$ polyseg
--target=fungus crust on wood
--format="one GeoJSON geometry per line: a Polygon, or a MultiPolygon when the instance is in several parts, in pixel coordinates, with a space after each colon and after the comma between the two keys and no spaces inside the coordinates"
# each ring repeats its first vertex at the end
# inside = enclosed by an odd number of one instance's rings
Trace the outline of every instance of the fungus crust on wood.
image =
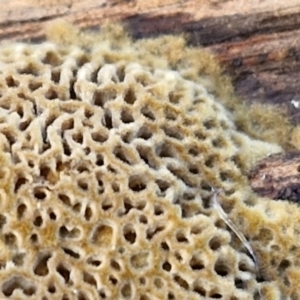
{"type": "Polygon", "coordinates": [[[299,238],[299,212],[291,204],[278,202],[271,203],[254,195],[248,185],[245,172],[260,158],[281,151],[280,146],[252,139],[237,130],[230,114],[223,106],[220,97],[230,93],[227,88],[214,86],[215,80],[221,80],[213,64],[208,63],[210,56],[202,50],[186,49],[181,38],[165,37],[160,40],[131,41],[119,27],[111,27],[103,33],[81,33],[75,30],[70,36],[79,38],[74,41],[60,35],[65,29],[58,34],[55,41],[38,44],[6,44],[0,48],[0,235],[0,299],[7,299],[140,299],[258,299],[260,294],[269,300],[286,296],[295,299],[298,292],[299,238]],[[220,199],[223,210],[251,244],[259,260],[260,278],[256,277],[255,264],[241,243],[222,220],[212,205],[210,184],[225,191],[220,199]],[[177,53],[171,51],[174,44],[178,46],[177,53]],[[161,41],[165,41],[165,48],[160,47],[161,41]]]}

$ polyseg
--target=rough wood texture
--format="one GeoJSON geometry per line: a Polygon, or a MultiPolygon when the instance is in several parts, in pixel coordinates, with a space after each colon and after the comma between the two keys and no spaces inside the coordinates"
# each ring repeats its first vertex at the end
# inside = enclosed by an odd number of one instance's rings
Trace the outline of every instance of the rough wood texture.
{"type": "Polygon", "coordinates": [[[254,191],[263,196],[275,199],[286,199],[300,203],[300,152],[296,152],[294,153],[290,153],[283,155],[274,155],[267,158],[260,162],[251,172],[249,177],[250,183],[254,191]]]}
{"type": "Polygon", "coordinates": [[[43,38],[43,27],[48,21],[58,17],[63,17],[83,28],[93,28],[108,20],[114,21],[118,20],[126,22],[134,37],[138,38],[166,33],[184,33],[188,34],[190,45],[202,45],[213,50],[232,76],[238,93],[245,100],[267,101],[287,106],[294,121],[300,121],[297,102],[300,98],[300,87],[298,80],[300,73],[300,0],[264,0],[251,0],[247,1],[237,0],[226,1],[212,0],[186,0],[158,0],[154,1],[144,0],[29,0],[25,1],[17,0],[9,0],[1,7],[0,18],[0,40],[22,40],[33,39],[38,40],[43,38]]]}

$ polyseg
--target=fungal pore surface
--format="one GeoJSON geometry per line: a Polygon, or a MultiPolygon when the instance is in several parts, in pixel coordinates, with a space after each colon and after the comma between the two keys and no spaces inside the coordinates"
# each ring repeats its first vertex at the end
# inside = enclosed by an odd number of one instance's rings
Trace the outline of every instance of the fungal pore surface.
{"type": "Polygon", "coordinates": [[[154,299],[222,299],[226,300],[251,299],[265,299],[299,299],[300,229],[298,207],[288,203],[270,201],[258,197],[250,191],[245,173],[259,158],[281,151],[280,146],[252,139],[236,129],[231,113],[222,104],[222,97],[226,95],[226,89],[222,89],[222,76],[216,74],[211,56],[203,50],[187,48],[181,37],[163,37],[155,40],[131,41],[119,27],[108,27],[99,33],[82,33],[61,22],[49,28],[50,40],[37,44],[2,44],[0,50],[0,299],[56,299],[60,300],[127,299],[147,300],[154,299]],[[219,198],[222,209],[247,239],[259,261],[259,277],[254,261],[243,244],[221,218],[211,202],[211,185],[223,190],[219,198]]]}

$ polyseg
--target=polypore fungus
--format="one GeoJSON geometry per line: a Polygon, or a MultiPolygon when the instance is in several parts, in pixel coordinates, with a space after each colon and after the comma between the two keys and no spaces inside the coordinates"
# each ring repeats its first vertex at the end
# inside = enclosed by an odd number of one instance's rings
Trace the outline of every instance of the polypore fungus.
{"type": "Polygon", "coordinates": [[[300,238],[299,208],[288,203],[267,201],[252,193],[247,183],[246,172],[257,159],[282,150],[279,146],[252,139],[237,130],[230,114],[222,104],[221,97],[229,97],[228,84],[222,80],[210,55],[202,50],[185,48],[183,39],[171,37],[133,42],[117,27],[94,34],[82,34],[59,23],[50,33],[54,41],[37,44],[16,44],[2,45],[0,49],[0,177],[0,299],[86,299],[191,299],[259,299],[260,293],[264,299],[298,299],[299,291],[300,238]],[[224,190],[219,200],[225,213],[248,240],[259,261],[259,279],[255,271],[257,267],[243,244],[224,222],[211,202],[211,185],[224,190]]]}

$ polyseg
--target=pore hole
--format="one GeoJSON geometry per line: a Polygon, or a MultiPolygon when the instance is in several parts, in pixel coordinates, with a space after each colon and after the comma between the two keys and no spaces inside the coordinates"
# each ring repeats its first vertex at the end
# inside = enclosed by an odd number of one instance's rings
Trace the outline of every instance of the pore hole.
{"type": "Polygon", "coordinates": [[[137,138],[140,138],[146,140],[150,139],[152,136],[152,132],[149,127],[148,127],[144,125],[145,126],[143,126],[138,130],[137,134],[137,138]]]}
{"type": "Polygon", "coordinates": [[[132,105],[137,99],[134,91],[131,88],[127,90],[125,95],[124,100],[125,102],[132,105]]]}
{"type": "Polygon", "coordinates": [[[45,200],[46,196],[47,196],[44,190],[38,187],[35,187],[33,191],[34,197],[38,200],[45,200]]]}
{"type": "Polygon", "coordinates": [[[112,129],[113,127],[112,116],[110,111],[106,109],[104,112],[104,115],[102,121],[103,126],[104,126],[108,129],[112,129]]]}
{"type": "Polygon", "coordinates": [[[129,159],[126,156],[126,150],[121,147],[122,146],[118,146],[114,148],[113,153],[116,157],[117,158],[123,162],[130,165],[131,164],[129,159]]]}
{"type": "Polygon", "coordinates": [[[6,217],[4,215],[0,214],[0,231],[6,223],[6,217]]]}
{"type": "Polygon", "coordinates": [[[125,122],[125,124],[134,122],[134,119],[130,110],[124,108],[121,113],[121,119],[124,124],[125,122]]]}
{"type": "Polygon", "coordinates": [[[219,238],[217,237],[213,237],[209,242],[209,246],[212,250],[216,250],[220,248],[221,246],[221,242],[219,238]]]}
{"type": "Polygon", "coordinates": [[[109,278],[109,280],[114,286],[118,284],[118,280],[112,275],[110,275],[109,278]]]}
{"type": "Polygon", "coordinates": [[[121,291],[121,295],[126,299],[130,299],[132,295],[132,288],[130,284],[131,283],[126,283],[122,286],[121,291]]]}
{"type": "Polygon", "coordinates": [[[65,194],[60,193],[58,196],[59,199],[67,206],[71,206],[71,201],[69,197],[70,196],[68,196],[65,194]]]}
{"type": "Polygon", "coordinates": [[[61,60],[57,54],[55,52],[51,51],[47,51],[45,54],[44,59],[43,57],[42,61],[44,64],[48,64],[54,67],[57,66],[59,66],[61,64],[61,60]]]}
{"type": "Polygon", "coordinates": [[[18,219],[21,219],[24,215],[27,209],[27,206],[23,203],[21,204],[17,207],[17,213],[18,219]]]}
{"type": "Polygon", "coordinates": [[[76,238],[80,236],[80,230],[77,228],[76,227],[70,230],[66,229],[68,228],[64,226],[61,226],[59,229],[59,236],[62,238],[68,238],[72,239],[76,238]]]}
{"type": "Polygon", "coordinates": [[[121,270],[121,266],[120,265],[116,260],[112,259],[110,263],[111,266],[114,270],[119,271],[121,270]]]}
{"type": "Polygon", "coordinates": [[[280,263],[278,267],[278,272],[280,275],[281,276],[282,276],[284,272],[285,272],[288,267],[290,267],[291,264],[290,261],[289,261],[285,259],[283,259],[280,263]]]}
{"type": "Polygon", "coordinates": [[[163,144],[156,148],[156,154],[161,157],[163,158],[166,157],[175,157],[174,151],[172,146],[173,145],[167,142],[164,142],[163,144]]]}
{"type": "Polygon", "coordinates": [[[43,220],[41,216],[40,215],[36,217],[35,218],[33,222],[34,226],[38,227],[42,226],[43,222],[43,220]]]}
{"type": "Polygon", "coordinates": [[[88,221],[90,221],[92,217],[92,215],[93,213],[91,208],[90,207],[86,207],[85,213],[84,214],[84,218],[88,221]]]}
{"type": "Polygon", "coordinates": [[[24,177],[19,177],[16,182],[15,185],[14,192],[16,193],[21,187],[23,185],[27,183],[27,179],[24,177]]]}
{"type": "Polygon", "coordinates": [[[168,272],[170,272],[172,268],[171,264],[167,261],[165,261],[162,265],[163,270],[164,270],[168,272]]]}
{"type": "Polygon", "coordinates": [[[144,180],[142,175],[132,175],[129,177],[128,184],[129,187],[132,191],[139,192],[143,190],[146,189],[146,184],[144,180]]]}
{"type": "Polygon", "coordinates": [[[201,270],[205,268],[203,267],[205,267],[203,262],[202,259],[201,259],[199,254],[194,254],[191,259],[189,263],[191,268],[196,271],[197,270],[201,270]]]}
{"type": "Polygon", "coordinates": [[[228,275],[230,273],[230,269],[227,263],[228,262],[226,262],[222,259],[218,259],[215,264],[214,269],[216,273],[220,276],[224,277],[228,275]]]}
{"type": "Polygon", "coordinates": [[[130,260],[131,264],[135,269],[139,269],[147,267],[149,263],[148,262],[149,253],[147,252],[142,252],[135,254],[131,256],[130,260]]]}
{"type": "Polygon", "coordinates": [[[156,120],[155,119],[155,116],[153,112],[147,107],[143,107],[141,110],[141,112],[144,116],[152,121],[156,120]]]}
{"type": "Polygon", "coordinates": [[[36,288],[33,283],[32,283],[28,280],[25,278],[21,276],[14,276],[12,277],[6,281],[3,282],[2,286],[2,290],[3,294],[7,297],[9,297],[13,294],[15,290],[20,289],[23,293],[23,294],[27,296],[31,296],[35,294],[36,290],[36,288]]]}
{"type": "Polygon", "coordinates": [[[176,233],[176,238],[179,243],[188,243],[188,240],[185,235],[182,231],[180,231],[176,233]]]}
{"type": "Polygon", "coordinates": [[[136,240],[137,235],[136,234],[136,233],[132,224],[128,224],[124,226],[123,231],[123,235],[126,241],[130,243],[130,244],[134,244],[136,240]]]}
{"type": "Polygon", "coordinates": [[[25,261],[26,253],[18,253],[14,255],[12,259],[13,263],[17,266],[19,267],[23,266],[25,261]]]}
{"type": "Polygon", "coordinates": [[[156,288],[160,289],[163,288],[164,284],[161,278],[155,278],[154,280],[154,284],[156,288]]]}
{"type": "Polygon", "coordinates": [[[92,132],[91,135],[92,138],[95,142],[104,143],[108,138],[107,134],[103,132],[98,131],[96,132],[92,132]]]}
{"type": "Polygon", "coordinates": [[[174,127],[168,126],[164,125],[166,126],[163,126],[162,128],[166,135],[170,137],[175,139],[182,140],[184,136],[180,131],[179,129],[174,127]]]}
{"type": "Polygon", "coordinates": [[[39,254],[37,260],[36,264],[34,268],[34,273],[39,276],[45,276],[49,273],[49,269],[47,264],[49,259],[51,258],[51,254],[47,253],[41,253],[43,254],[39,254]]]}
{"type": "Polygon", "coordinates": [[[15,235],[16,234],[10,233],[8,233],[4,235],[4,241],[7,246],[11,247],[15,247],[17,244],[17,239],[15,235]]]}
{"type": "Polygon", "coordinates": [[[90,273],[86,272],[83,272],[83,281],[97,288],[97,283],[94,277],[94,275],[93,277],[90,273]]]}
{"type": "Polygon", "coordinates": [[[94,267],[99,267],[102,263],[100,260],[96,259],[90,257],[90,258],[87,259],[87,263],[90,265],[94,267]]]}
{"type": "Polygon", "coordinates": [[[64,266],[64,265],[60,263],[57,267],[56,270],[61,276],[64,279],[65,283],[68,283],[70,279],[70,270],[64,266]]]}
{"type": "Polygon", "coordinates": [[[68,255],[76,259],[79,259],[80,257],[80,255],[76,252],[71,249],[67,248],[64,248],[63,246],[62,250],[68,255]]]}
{"type": "Polygon", "coordinates": [[[189,288],[188,282],[181,277],[182,276],[176,275],[174,277],[174,281],[180,286],[186,290],[190,289],[189,288]]]}
{"type": "Polygon", "coordinates": [[[93,243],[94,243],[99,246],[107,246],[111,244],[112,243],[113,233],[113,229],[112,227],[108,225],[102,224],[95,228],[92,238],[93,243]]]}

